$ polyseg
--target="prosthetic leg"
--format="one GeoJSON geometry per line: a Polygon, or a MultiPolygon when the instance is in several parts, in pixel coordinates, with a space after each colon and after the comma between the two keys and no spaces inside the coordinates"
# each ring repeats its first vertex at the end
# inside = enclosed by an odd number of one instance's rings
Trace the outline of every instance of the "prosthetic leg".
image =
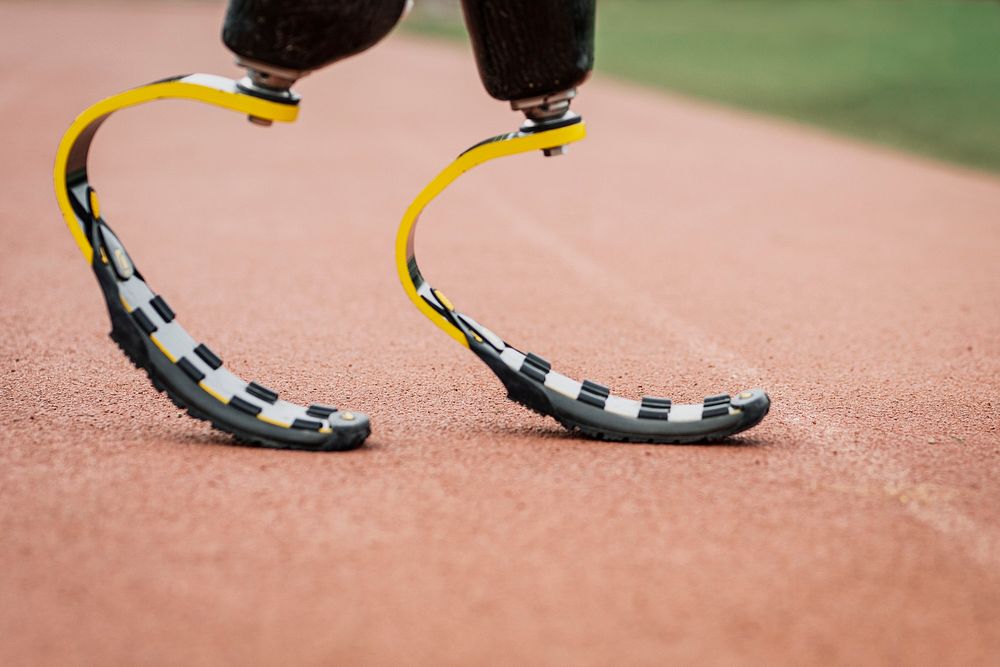
{"type": "Polygon", "coordinates": [[[98,130],[113,112],[149,102],[165,99],[193,100],[244,114],[257,125],[295,121],[300,99],[290,90],[294,81],[311,71],[364,50],[384,37],[399,20],[407,0],[230,0],[224,28],[224,40],[248,72],[240,82],[204,73],[168,78],[104,99],[83,112],[66,132],[59,146],[54,172],[57,201],[73,237],[97,277],[112,323],[111,337],[136,367],[145,370],[154,387],[193,417],[211,422],[215,428],[233,434],[239,442],[269,447],[314,450],[346,450],[360,446],[371,431],[366,415],[318,403],[303,407],[280,399],[277,392],[255,382],[246,382],[228,370],[219,355],[183,328],[165,299],[151,288],[104,217],[88,171],[88,152],[98,130]]]}
{"type": "Polygon", "coordinates": [[[462,5],[481,77],[488,94],[523,112],[526,118],[519,130],[482,141],[463,153],[425,188],[407,209],[397,235],[396,254],[397,269],[404,288],[411,300],[430,320],[461,344],[471,350],[501,379],[511,399],[540,414],[553,417],[564,426],[596,438],[628,442],[685,443],[717,440],[755,426],[767,414],[770,402],[766,393],[759,389],[710,396],[697,404],[675,404],[668,398],[648,396],[636,401],[612,394],[607,386],[588,380],[580,382],[554,371],[549,361],[535,354],[522,352],[459,310],[424,278],[415,258],[415,233],[420,214],[429,203],[463,173],[488,160],[539,150],[547,156],[562,155],[566,145],[585,138],[583,121],[569,105],[592,68],[595,0],[463,0],[462,5]]]}

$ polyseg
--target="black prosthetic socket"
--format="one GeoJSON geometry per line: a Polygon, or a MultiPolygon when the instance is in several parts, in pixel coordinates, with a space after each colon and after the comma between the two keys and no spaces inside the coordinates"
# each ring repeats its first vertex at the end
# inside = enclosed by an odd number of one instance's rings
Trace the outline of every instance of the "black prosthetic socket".
{"type": "Polygon", "coordinates": [[[498,100],[514,101],[540,97],[572,89],[584,81],[593,67],[594,43],[595,0],[462,0],[466,24],[470,34],[481,78],[488,93],[498,100]]]}
{"type": "Polygon", "coordinates": [[[378,42],[394,27],[405,9],[406,0],[230,0],[223,28],[223,41],[247,66],[261,65],[302,74],[363,51],[378,42]]]}

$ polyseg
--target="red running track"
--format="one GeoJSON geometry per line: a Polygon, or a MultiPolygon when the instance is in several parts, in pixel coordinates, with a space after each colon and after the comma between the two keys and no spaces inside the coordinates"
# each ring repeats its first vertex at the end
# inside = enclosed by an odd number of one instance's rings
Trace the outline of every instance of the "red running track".
{"type": "Polygon", "coordinates": [[[396,34],[369,53],[302,81],[302,122],[265,131],[215,109],[173,102],[124,113],[101,130],[93,171],[106,214],[157,291],[235,368],[299,401],[326,401],[370,413],[375,431],[366,448],[340,456],[231,447],[224,437],[178,413],[114,348],[100,295],[55,207],[49,176],[55,145],[74,115],[98,98],[161,76],[194,71],[237,74],[217,37],[221,8],[203,5],[80,5],[33,3],[0,5],[0,100],[4,121],[0,322],[0,664],[81,664],[990,664],[1000,651],[1000,180],[844,139],[596,77],[576,101],[592,135],[563,159],[521,156],[469,175],[425,216],[420,245],[424,271],[461,309],[574,375],[603,380],[623,395],[664,394],[683,400],[757,384],[770,390],[775,406],[761,427],[722,446],[623,446],[583,440],[509,402],[488,369],[427,322],[406,300],[393,271],[395,227],[411,196],[464,146],[517,125],[517,116],[482,93],[468,52],[396,34]]]}

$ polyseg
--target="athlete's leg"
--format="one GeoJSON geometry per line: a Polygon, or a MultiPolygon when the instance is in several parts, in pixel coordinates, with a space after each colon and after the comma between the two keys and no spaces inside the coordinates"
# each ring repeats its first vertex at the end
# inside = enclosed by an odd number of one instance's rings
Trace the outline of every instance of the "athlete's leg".
{"type": "Polygon", "coordinates": [[[403,14],[410,0],[230,0],[223,28],[223,42],[237,55],[239,63],[247,67],[251,82],[266,89],[285,90],[297,79],[309,72],[365,50],[384,38],[403,14]]]}
{"type": "Polygon", "coordinates": [[[462,4],[480,75],[488,93],[496,99],[510,102],[513,108],[522,109],[531,120],[540,120],[560,115],[567,109],[576,87],[586,79],[593,67],[594,47],[595,0],[463,0],[462,4]]]}

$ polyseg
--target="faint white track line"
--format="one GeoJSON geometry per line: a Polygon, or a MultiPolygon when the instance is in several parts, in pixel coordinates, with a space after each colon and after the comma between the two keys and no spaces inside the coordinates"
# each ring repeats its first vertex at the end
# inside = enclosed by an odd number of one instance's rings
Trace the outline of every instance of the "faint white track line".
{"type": "MultiPolygon", "coordinates": [[[[959,543],[970,557],[987,568],[995,568],[1000,559],[1000,536],[982,527],[942,497],[919,499],[913,491],[927,486],[914,481],[912,471],[888,450],[863,445],[844,423],[826,414],[792,386],[769,379],[768,387],[781,390],[783,402],[797,402],[802,413],[811,415],[809,424],[794,416],[782,418],[806,441],[820,446],[831,461],[833,451],[837,452],[835,466],[847,473],[876,483],[873,487],[886,496],[898,500],[910,516],[959,543]]],[[[651,298],[642,286],[626,282],[603,264],[570,246],[567,241],[541,226],[526,223],[523,212],[516,210],[505,197],[493,197],[492,207],[506,218],[506,227],[521,237],[524,242],[543,248],[547,257],[554,257],[587,281],[588,285],[612,300],[629,293],[629,300],[637,304],[637,318],[652,329],[668,330],[682,339],[690,349],[749,378],[761,377],[762,373],[738,354],[720,345],[698,328],[674,316],[666,316],[662,303],[651,298]]],[[[869,493],[864,489],[854,488],[854,493],[869,493]]]]}

